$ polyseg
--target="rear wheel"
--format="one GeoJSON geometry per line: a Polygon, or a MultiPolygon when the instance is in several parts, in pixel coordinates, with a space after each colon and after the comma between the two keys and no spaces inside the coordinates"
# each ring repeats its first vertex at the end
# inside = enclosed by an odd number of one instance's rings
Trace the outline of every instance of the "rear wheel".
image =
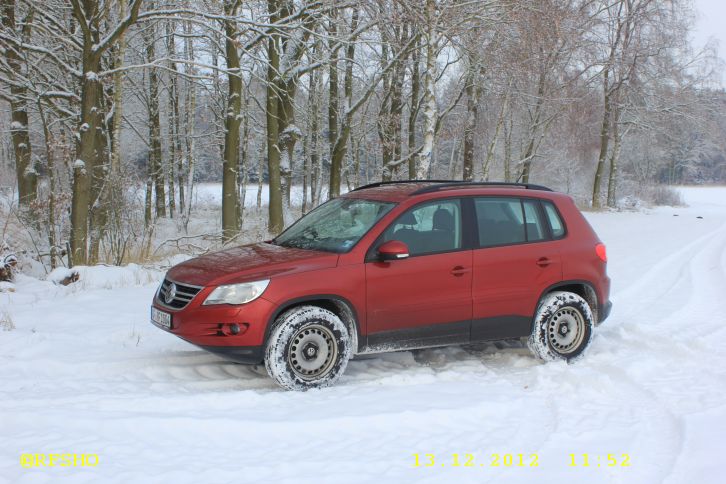
{"type": "Polygon", "coordinates": [[[291,390],[304,390],[332,385],[344,372],[351,353],[351,341],[346,325],[332,312],[316,306],[300,306],[283,313],[277,320],[268,340],[265,355],[265,364],[268,374],[282,387],[291,390]]]}
{"type": "Polygon", "coordinates": [[[528,340],[528,347],[535,356],[546,361],[564,360],[572,361],[581,356],[589,344],[592,337],[592,329],[594,325],[594,320],[591,309],[585,300],[577,294],[563,291],[555,291],[544,296],[540,303],[535,317],[533,331],[528,340]]]}

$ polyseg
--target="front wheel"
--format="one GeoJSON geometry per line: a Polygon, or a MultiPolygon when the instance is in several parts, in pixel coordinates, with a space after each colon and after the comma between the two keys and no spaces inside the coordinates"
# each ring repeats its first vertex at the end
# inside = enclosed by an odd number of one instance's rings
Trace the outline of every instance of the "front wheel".
{"type": "Polygon", "coordinates": [[[265,365],[268,373],[278,385],[289,390],[303,391],[308,389],[325,387],[334,384],[344,371],[351,354],[351,339],[345,324],[332,312],[316,306],[301,306],[287,311],[278,318],[268,340],[265,355],[265,365]]]}
{"type": "Polygon", "coordinates": [[[591,341],[594,320],[591,308],[583,298],[574,293],[562,291],[555,291],[544,296],[538,307],[537,313],[534,320],[533,331],[528,340],[528,347],[535,356],[545,361],[554,361],[559,360],[572,361],[581,356],[591,341]]]}

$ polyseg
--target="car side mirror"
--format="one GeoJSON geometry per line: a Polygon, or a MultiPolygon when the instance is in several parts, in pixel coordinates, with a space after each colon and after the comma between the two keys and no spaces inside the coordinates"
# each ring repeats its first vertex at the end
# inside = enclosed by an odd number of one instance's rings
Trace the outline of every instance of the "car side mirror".
{"type": "Polygon", "coordinates": [[[405,243],[395,240],[391,240],[381,245],[378,249],[378,254],[381,260],[385,261],[405,259],[409,257],[409,248],[405,243]]]}

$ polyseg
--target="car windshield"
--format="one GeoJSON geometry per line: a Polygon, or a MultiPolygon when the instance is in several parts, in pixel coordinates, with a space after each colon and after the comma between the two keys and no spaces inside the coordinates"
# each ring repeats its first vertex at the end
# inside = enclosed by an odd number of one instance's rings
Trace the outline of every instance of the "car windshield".
{"type": "Polygon", "coordinates": [[[281,246],[340,253],[348,252],[370,230],[373,225],[392,209],[395,204],[385,202],[348,198],[337,198],[322,205],[306,215],[277,237],[273,242],[281,246]]]}

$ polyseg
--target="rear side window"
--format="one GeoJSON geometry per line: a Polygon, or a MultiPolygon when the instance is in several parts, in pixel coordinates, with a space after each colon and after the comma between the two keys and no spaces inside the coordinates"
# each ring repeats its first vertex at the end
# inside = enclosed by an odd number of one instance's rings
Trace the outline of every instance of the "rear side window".
{"type": "Polygon", "coordinates": [[[498,197],[475,198],[475,207],[479,233],[479,248],[543,241],[550,239],[546,227],[546,223],[539,207],[539,202],[535,200],[498,197]]]}
{"type": "Polygon", "coordinates": [[[537,202],[533,200],[524,200],[523,204],[526,226],[526,236],[528,242],[533,242],[545,240],[548,238],[545,230],[545,224],[541,217],[537,202]]]}
{"type": "Polygon", "coordinates": [[[543,206],[551,228],[553,237],[554,239],[562,238],[565,234],[565,230],[564,225],[554,205],[550,202],[543,202],[543,206]]]}
{"type": "Polygon", "coordinates": [[[490,198],[475,198],[475,207],[479,233],[479,247],[485,247],[522,243],[526,241],[526,237],[522,204],[519,198],[507,198],[494,197],[490,198]]]}

